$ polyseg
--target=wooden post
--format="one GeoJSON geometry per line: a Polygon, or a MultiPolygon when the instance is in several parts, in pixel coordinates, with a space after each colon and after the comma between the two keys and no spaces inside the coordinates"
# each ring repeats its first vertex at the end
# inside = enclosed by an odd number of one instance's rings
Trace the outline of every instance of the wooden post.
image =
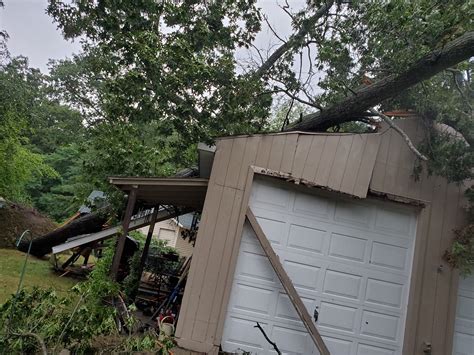
{"type": "Polygon", "coordinates": [[[142,253],[138,272],[140,276],[139,280],[141,280],[141,276],[143,271],[144,265],[146,261],[153,234],[156,221],[159,209],[159,206],[155,206],[154,209],[151,219],[148,232],[147,237],[142,253]]]}
{"type": "Polygon", "coordinates": [[[137,186],[133,186],[128,197],[128,201],[124,218],[122,225],[123,230],[121,234],[118,239],[112,265],[111,271],[111,275],[114,280],[117,280],[120,262],[122,256],[125,243],[126,237],[128,233],[130,222],[132,217],[135,204],[136,200],[137,190],[137,186]]]}
{"type": "Polygon", "coordinates": [[[321,355],[330,355],[329,351],[326,346],[317,329],[312,321],[311,317],[298,294],[290,278],[281,264],[277,255],[274,251],[271,245],[261,227],[249,206],[246,213],[246,217],[254,231],[258,240],[283,286],[290,300],[294,306],[299,316],[303,322],[313,341],[321,355]]]}

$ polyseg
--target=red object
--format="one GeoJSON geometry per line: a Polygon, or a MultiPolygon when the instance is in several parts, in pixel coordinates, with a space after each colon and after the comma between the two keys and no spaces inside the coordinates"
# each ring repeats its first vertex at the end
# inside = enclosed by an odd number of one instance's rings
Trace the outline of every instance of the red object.
{"type": "Polygon", "coordinates": [[[162,323],[167,323],[174,324],[174,316],[171,311],[172,310],[168,310],[163,314],[164,313],[160,313],[159,318],[159,322],[162,323]]]}

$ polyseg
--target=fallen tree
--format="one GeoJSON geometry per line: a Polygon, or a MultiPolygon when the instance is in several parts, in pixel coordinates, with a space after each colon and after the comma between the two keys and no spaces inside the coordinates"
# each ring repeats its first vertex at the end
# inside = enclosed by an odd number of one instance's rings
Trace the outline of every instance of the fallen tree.
{"type": "MultiPolygon", "coordinates": [[[[66,240],[72,237],[84,234],[94,233],[101,230],[109,217],[108,210],[106,209],[102,209],[75,219],[71,222],[44,235],[35,238],[31,240],[31,248],[30,253],[35,256],[41,257],[51,252],[53,246],[66,242],[66,240]]],[[[27,252],[29,248],[30,240],[22,240],[18,246],[17,249],[23,252],[27,252]]]]}

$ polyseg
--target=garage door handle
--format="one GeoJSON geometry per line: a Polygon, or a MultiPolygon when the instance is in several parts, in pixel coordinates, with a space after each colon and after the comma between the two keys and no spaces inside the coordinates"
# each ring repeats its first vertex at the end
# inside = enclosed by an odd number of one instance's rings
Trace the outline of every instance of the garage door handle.
{"type": "Polygon", "coordinates": [[[314,311],[313,315],[315,323],[317,322],[319,317],[319,313],[317,307],[314,309],[314,311]]]}

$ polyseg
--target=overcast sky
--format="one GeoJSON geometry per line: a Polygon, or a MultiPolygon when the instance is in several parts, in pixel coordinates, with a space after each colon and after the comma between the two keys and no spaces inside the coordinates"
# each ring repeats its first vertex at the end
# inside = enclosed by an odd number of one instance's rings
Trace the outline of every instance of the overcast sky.
{"type": "MultiPolygon", "coordinates": [[[[30,61],[30,66],[40,68],[43,72],[47,71],[47,64],[49,59],[59,59],[67,57],[80,51],[80,45],[78,41],[74,42],[64,40],[61,33],[51,19],[45,12],[48,0],[4,0],[5,6],[0,12],[0,29],[6,30],[10,37],[7,43],[8,49],[13,56],[22,55],[27,56],[30,61]]],[[[290,35],[291,28],[288,16],[278,7],[278,3],[283,4],[282,0],[260,0],[259,5],[268,16],[272,25],[282,37],[290,35]]],[[[257,37],[256,45],[262,49],[268,49],[280,43],[272,34],[265,25],[262,33],[257,37]]],[[[291,3],[293,8],[301,8],[304,4],[305,0],[292,0],[291,3]]]]}

